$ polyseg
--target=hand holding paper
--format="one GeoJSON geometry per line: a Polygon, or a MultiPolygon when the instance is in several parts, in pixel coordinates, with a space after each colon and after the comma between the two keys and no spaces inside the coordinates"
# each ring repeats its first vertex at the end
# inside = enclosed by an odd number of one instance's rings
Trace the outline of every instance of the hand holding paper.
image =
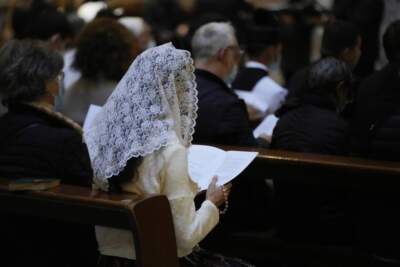
{"type": "Polygon", "coordinates": [[[256,152],[226,151],[210,146],[196,145],[192,145],[189,150],[189,158],[188,162],[189,166],[189,173],[191,177],[203,191],[208,188],[214,175],[218,176],[217,185],[223,185],[229,182],[242,172],[256,157],[258,153],[256,152]]]}
{"type": "Polygon", "coordinates": [[[225,202],[225,198],[224,194],[226,194],[226,196],[229,196],[232,184],[231,183],[227,184],[222,187],[221,186],[217,186],[218,177],[214,176],[207,190],[206,197],[206,199],[214,203],[217,207],[221,206],[225,202]]]}

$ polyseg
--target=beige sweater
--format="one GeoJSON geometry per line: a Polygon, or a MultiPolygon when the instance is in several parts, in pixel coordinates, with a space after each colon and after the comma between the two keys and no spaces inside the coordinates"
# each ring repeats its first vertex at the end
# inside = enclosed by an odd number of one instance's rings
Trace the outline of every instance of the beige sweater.
{"type": "Polygon", "coordinates": [[[81,78],[75,83],[74,83],[70,89],[66,91],[63,106],[60,112],[72,119],[79,124],[83,125],[86,115],[91,104],[99,106],[103,106],[108,98],[116,87],[117,82],[106,80],[92,81],[81,78]]]}
{"type": "MultiPolygon", "coordinates": [[[[191,253],[193,248],[216,226],[219,220],[219,212],[217,207],[210,201],[204,201],[201,207],[196,212],[194,202],[194,198],[197,192],[197,185],[189,178],[187,163],[187,149],[177,141],[145,157],[138,171],[138,177],[136,177],[130,182],[123,185],[124,191],[142,195],[155,194],[162,194],[166,195],[170,202],[175,229],[179,257],[185,256],[191,253]]],[[[104,255],[135,259],[134,246],[132,235],[129,231],[104,227],[96,226],[96,236],[99,246],[100,253],[104,255]]]]}

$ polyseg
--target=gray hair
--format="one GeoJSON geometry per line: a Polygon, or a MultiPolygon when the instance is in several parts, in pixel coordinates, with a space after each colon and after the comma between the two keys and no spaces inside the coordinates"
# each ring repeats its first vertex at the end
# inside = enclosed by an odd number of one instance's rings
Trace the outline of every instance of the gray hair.
{"type": "Polygon", "coordinates": [[[56,78],[63,67],[63,59],[60,54],[52,50],[44,43],[36,41],[22,40],[10,40],[4,44],[0,51],[0,93],[3,104],[8,105],[12,103],[31,102],[36,100],[45,95],[46,91],[46,84],[56,78]]]}
{"type": "Polygon", "coordinates": [[[229,46],[233,45],[237,42],[235,34],[235,29],[230,23],[226,22],[212,22],[204,25],[199,28],[195,33],[192,39],[192,51],[195,59],[208,59],[216,55],[219,50],[227,48],[229,46]]]}

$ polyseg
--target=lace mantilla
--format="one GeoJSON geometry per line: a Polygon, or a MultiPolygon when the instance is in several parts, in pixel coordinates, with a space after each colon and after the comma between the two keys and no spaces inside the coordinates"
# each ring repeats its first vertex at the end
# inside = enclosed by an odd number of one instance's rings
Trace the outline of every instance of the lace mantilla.
{"type": "Polygon", "coordinates": [[[197,94],[193,62],[188,51],[175,49],[172,44],[166,44],[148,50],[139,55],[132,64],[90,127],[83,135],[88,148],[94,172],[96,185],[104,190],[108,190],[108,183],[107,179],[120,173],[124,168],[128,160],[133,157],[143,157],[169,144],[173,136],[177,135],[185,146],[189,146],[192,140],[197,114],[197,94]]]}

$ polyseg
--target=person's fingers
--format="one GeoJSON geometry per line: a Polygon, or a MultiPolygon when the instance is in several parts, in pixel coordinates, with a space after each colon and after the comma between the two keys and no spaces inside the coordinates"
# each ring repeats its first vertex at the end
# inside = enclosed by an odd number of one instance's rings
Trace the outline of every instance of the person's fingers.
{"type": "Polygon", "coordinates": [[[209,185],[208,190],[213,190],[214,192],[217,188],[217,185],[216,185],[218,178],[217,176],[213,176],[213,177],[209,185]]]}
{"type": "Polygon", "coordinates": [[[224,185],[225,189],[231,189],[232,187],[232,183],[229,183],[224,185]]]}

